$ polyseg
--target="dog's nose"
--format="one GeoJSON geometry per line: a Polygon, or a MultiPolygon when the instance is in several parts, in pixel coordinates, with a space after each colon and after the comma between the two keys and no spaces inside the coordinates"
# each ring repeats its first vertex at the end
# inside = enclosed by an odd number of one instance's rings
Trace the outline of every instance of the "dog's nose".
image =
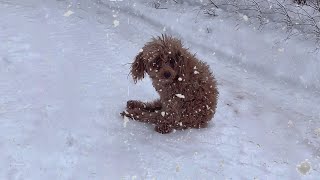
{"type": "Polygon", "coordinates": [[[171,73],[169,72],[164,72],[164,77],[168,79],[169,78],[171,77],[171,73]]]}

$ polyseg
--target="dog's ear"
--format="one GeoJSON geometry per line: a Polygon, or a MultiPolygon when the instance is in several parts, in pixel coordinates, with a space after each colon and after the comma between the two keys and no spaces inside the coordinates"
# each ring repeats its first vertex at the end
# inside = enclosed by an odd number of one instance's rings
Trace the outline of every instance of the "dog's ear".
{"type": "Polygon", "coordinates": [[[135,58],[135,59],[131,67],[131,72],[133,79],[135,83],[139,80],[144,78],[145,72],[145,67],[146,69],[143,58],[143,54],[141,51],[135,58]]]}

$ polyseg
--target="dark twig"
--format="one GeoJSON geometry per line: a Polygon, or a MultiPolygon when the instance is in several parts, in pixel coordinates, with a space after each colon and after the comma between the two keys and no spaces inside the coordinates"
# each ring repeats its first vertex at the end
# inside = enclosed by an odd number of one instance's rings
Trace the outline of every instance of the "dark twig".
{"type": "Polygon", "coordinates": [[[212,1],[214,0],[209,0],[211,4],[215,6],[215,8],[220,8],[212,1]]]}

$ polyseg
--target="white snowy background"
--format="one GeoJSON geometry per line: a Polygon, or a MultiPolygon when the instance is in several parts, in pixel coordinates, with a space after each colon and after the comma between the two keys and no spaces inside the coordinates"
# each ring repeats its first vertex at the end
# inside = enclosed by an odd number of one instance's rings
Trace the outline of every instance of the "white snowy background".
{"type": "Polygon", "coordinates": [[[0,180],[7,180],[49,180],[130,179],[309,179],[320,179],[320,54],[313,52],[315,43],[295,36],[286,41],[287,33],[275,24],[258,31],[255,24],[248,24],[248,16],[243,16],[242,21],[221,10],[218,17],[209,17],[200,12],[201,1],[187,1],[183,3],[164,3],[165,9],[155,9],[151,1],[69,0],[0,0],[0,180]],[[161,35],[162,32],[181,38],[185,45],[202,60],[208,63],[219,83],[220,94],[216,115],[208,128],[199,130],[193,129],[164,135],[156,133],[151,125],[131,121],[127,122],[122,119],[119,113],[123,110],[128,99],[152,100],[158,97],[148,78],[135,85],[129,75],[130,64],[141,47],[153,36],[161,35]]]}

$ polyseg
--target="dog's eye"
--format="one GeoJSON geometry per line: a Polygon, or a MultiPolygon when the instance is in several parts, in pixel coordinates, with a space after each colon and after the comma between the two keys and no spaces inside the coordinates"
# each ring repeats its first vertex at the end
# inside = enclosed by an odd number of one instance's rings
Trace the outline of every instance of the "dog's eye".
{"type": "Polygon", "coordinates": [[[173,59],[170,59],[169,63],[172,68],[174,68],[175,62],[173,59]]]}

